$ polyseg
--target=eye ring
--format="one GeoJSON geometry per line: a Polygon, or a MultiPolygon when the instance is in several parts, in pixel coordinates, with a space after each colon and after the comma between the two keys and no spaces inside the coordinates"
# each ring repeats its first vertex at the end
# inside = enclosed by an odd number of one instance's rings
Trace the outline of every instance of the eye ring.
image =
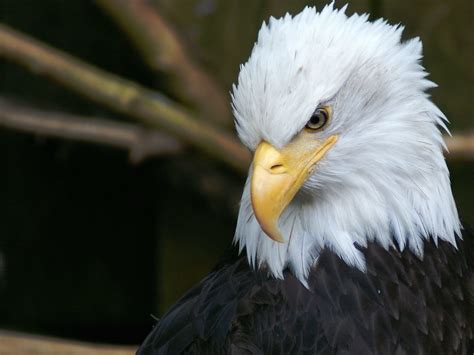
{"type": "Polygon", "coordinates": [[[330,117],[330,109],[327,107],[320,107],[316,109],[307,123],[305,127],[306,130],[314,132],[314,131],[318,131],[325,127],[330,117]]]}

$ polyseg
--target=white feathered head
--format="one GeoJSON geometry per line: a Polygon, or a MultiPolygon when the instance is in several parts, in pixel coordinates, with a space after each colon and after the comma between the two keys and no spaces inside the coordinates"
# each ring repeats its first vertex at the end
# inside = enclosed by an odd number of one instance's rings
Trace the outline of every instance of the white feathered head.
{"type": "Polygon", "coordinates": [[[330,248],[349,264],[364,270],[365,262],[356,244],[363,246],[374,240],[386,248],[395,244],[400,250],[408,247],[421,256],[423,240],[429,236],[446,240],[454,244],[460,226],[450,187],[449,175],[443,155],[443,142],[439,127],[445,127],[445,117],[424,91],[434,87],[420,63],[422,47],[418,37],[401,43],[402,27],[389,25],[383,20],[368,22],[368,15],[345,16],[345,8],[338,10],[331,3],[319,13],[310,6],[294,17],[287,15],[279,19],[271,18],[268,24],[263,24],[249,59],[241,68],[232,96],[236,126],[242,142],[255,153],[242,199],[235,240],[247,253],[250,263],[257,267],[264,265],[276,277],[282,277],[284,268],[289,267],[302,282],[323,248],[330,248]]]}

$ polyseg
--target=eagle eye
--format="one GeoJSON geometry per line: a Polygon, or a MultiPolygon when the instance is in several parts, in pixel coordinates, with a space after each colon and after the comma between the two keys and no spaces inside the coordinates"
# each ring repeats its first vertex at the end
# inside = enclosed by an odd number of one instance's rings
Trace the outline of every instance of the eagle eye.
{"type": "Polygon", "coordinates": [[[325,107],[321,107],[316,109],[307,123],[305,127],[307,130],[312,131],[316,131],[320,130],[326,125],[329,120],[330,112],[329,108],[325,107]]]}

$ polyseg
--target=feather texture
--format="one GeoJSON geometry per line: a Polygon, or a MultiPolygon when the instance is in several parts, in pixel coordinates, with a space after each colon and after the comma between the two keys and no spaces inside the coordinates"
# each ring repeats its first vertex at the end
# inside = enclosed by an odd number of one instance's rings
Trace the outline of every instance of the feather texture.
{"type": "Polygon", "coordinates": [[[408,248],[421,257],[423,253],[423,238],[430,234],[434,240],[442,239],[455,245],[455,235],[460,236],[460,224],[450,185],[449,174],[443,155],[444,144],[439,127],[446,129],[446,117],[430,100],[425,91],[436,85],[426,79],[427,74],[420,63],[422,46],[418,37],[402,43],[401,38],[403,27],[390,25],[382,20],[369,23],[367,15],[346,16],[343,9],[337,10],[332,3],[319,12],[310,6],[294,17],[287,15],[280,19],[271,18],[261,29],[249,59],[241,68],[237,84],[233,88],[232,98],[238,133],[243,143],[253,150],[262,139],[277,148],[285,146],[304,126],[318,105],[332,106],[333,115],[329,123],[322,131],[314,134],[314,138],[323,140],[332,135],[338,135],[338,141],[318,164],[280,220],[280,229],[289,241],[282,245],[266,237],[253,215],[248,183],[244,189],[234,241],[246,250],[251,265],[265,265],[275,277],[282,278],[284,269],[289,266],[303,284],[310,268],[317,260],[321,250],[330,248],[349,264],[364,271],[365,261],[355,244],[363,245],[375,240],[387,250],[391,246],[393,234],[400,249],[408,248]]]}
{"type": "Polygon", "coordinates": [[[424,256],[423,261],[409,249],[401,251],[393,247],[387,250],[376,243],[368,243],[367,248],[358,248],[366,259],[367,271],[363,272],[346,264],[338,255],[328,249],[324,250],[309,273],[308,286],[304,285],[286,268],[282,281],[269,276],[266,270],[256,271],[249,266],[244,255],[239,255],[235,248],[203,281],[186,295],[159,321],[138,351],[138,355],[157,354],[399,354],[471,354],[474,348],[474,235],[465,233],[463,240],[457,239],[458,249],[441,239],[437,247],[431,238],[424,238],[424,256]]]}
{"type": "Polygon", "coordinates": [[[287,243],[277,243],[266,236],[255,218],[250,199],[249,178],[244,188],[234,241],[235,248],[206,278],[179,301],[157,324],[140,348],[138,354],[472,354],[474,349],[474,237],[469,229],[462,230],[451,190],[448,171],[443,155],[444,144],[439,128],[446,129],[447,119],[430,100],[425,91],[434,86],[421,65],[421,41],[417,38],[401,43],[402,26],[392,26],[381,20],[370,23],[367,15],[347,16],[331,4],[318,13],[314,8],[307,8],[295,17],[287,15],[263,25],[249,60],[241,67],[237,85],[233,86],[232,98],[237,130],[242,141],[252,150],[263,140],[279,149],[287,144],[303,128],[318,105],[331,106],[333,114],[327,126],[313,135],[317,140],[337,134],[338,140],[314,168],[313,172],[280,218],[279,228],[287,238],[287,243]]]}

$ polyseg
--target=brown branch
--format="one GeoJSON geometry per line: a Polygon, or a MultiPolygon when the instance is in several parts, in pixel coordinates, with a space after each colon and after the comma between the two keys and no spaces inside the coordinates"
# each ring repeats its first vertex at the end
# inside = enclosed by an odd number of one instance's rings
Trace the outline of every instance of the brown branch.
{"type": "Polygon", "coordinates": [[[0,354],[29,354],[33,355],[48,354],[60,354],[71,355],[76,354],[115,355],[133,355],[136,351],[138,346],[126,346],[88,343],[35,335],[0,330],[0,354]]]}
{"type": "MultiPolygon", "coordinates": [[[[164,133],[144,128],[138,125],[108,120],[40,110],[13,103],[11,100],[0,98],[0,126],[34,134],[82,141],[112,146],[129,150],[132,163],[138,163],[152,156],[180,153],[184,147],[180,142],[164,133]]],[[[474,159],[474,133],[469,134],[456,134],[452,136],[444,136],[449,152],[445,152],[448,159],[470,160],[474,159]]]]}
{"type": "Polygon", "coordinates": [[[474,134],[473,132],[465,134],[456,134],[452,136],[445,136],[444,138],[449,151],[446,155],[448,159],[453,159],[474,160],[474,134]]]}
{"type": "Polygon", "coordinates": [[[24,66],[35,73],[45,76],[78,93],[110,108],[118,112],[126,114],[152,127],[162,129],[175,137],[204,151],[227,164],[240,172],[246,171],[251,157],[248,152],[235,137],[227,133],[223,132],[204,122],[197,122],[193,116],[183,108],[155,92],[145,88],[136,83],[106,72],[16,31],[4,25],[0,25],[0,55],[24,66]]]}
{"type": "MultiPolygon", "coordinates": [[[[184,147],[180,142],[164,133],[144,128],[138,125],[108,120],[40,110],[17,104],[9,100],[0,97],[0,126],[34,134],[82,141],[112,146],[129,150],[132,163],[138,163],[152,156],[181,153],[184,147]]],[[[474,133],[469,134],[456,134],[452,136],[445,135],[444,139],[449,151],[445,155],[450,159],[474,160],[474,133]]]]}
{"type": "Polygon", "coordinates": [[[159,13],[157,8],[153,6],[146,0],[95,0],[111,16],[128,36],[140,52],[148,65],[152,70],[164,72],[169,75],[174,94],[182,100],[189,103],[200,111],[205,117],[210,118],[213,122],[226,127],[230,127],[232,122],[228,97],[209,74],[195,62],[187,52],[184,44],[177,34],[159,13]]]}
{"type": "Polygon", "coordinates": [[[0,126],[7,128],[44,136],[56,137],[101,144],[128,150],[132,163],[138,163],[152,156],[177,153],[183,150],[182,144],[175,139],[162,133],[133,124],[95,118],[84,117],[62,113],[44,111],[23,106],[4,99],[0,98],[0,126]]]}

